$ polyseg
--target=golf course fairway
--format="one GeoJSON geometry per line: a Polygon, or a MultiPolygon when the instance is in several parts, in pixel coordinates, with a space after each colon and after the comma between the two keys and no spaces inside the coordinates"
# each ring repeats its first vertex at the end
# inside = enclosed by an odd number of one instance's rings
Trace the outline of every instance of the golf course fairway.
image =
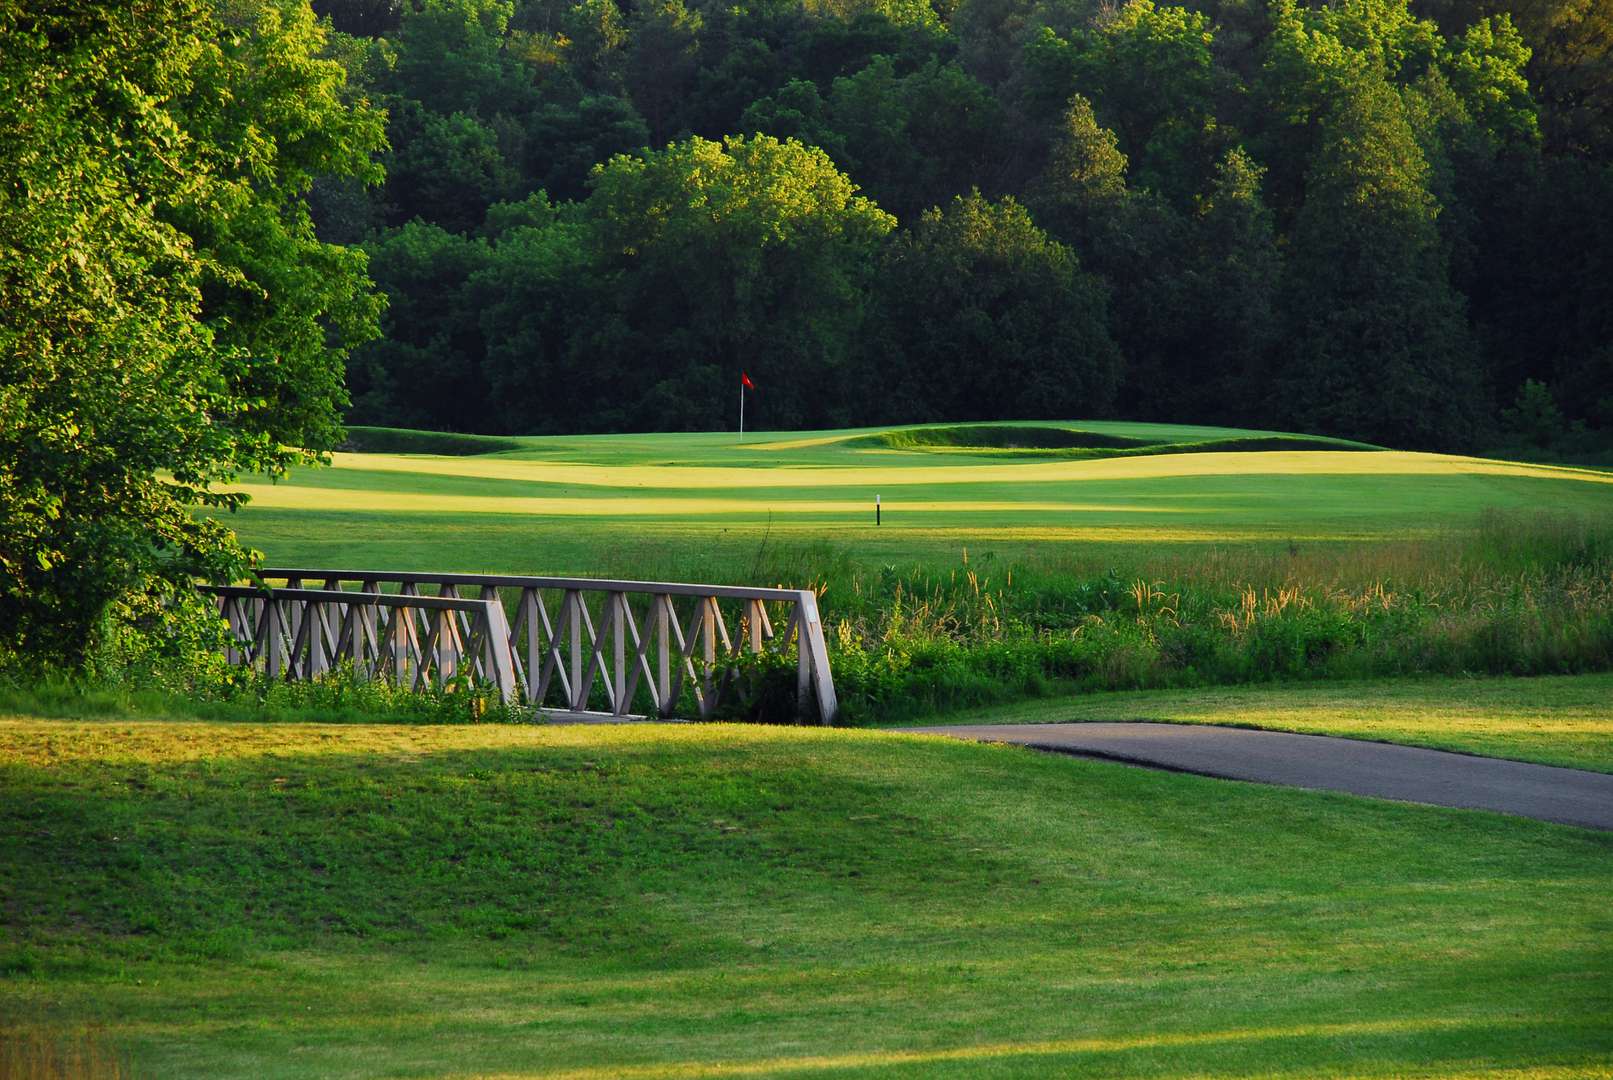
{"type": "MultiPolygon", "coordinates": [[[[934,445],[903,449],[883,445],[884,430],[795,433],[699,433],[483,440],[493,454],[336,453],[331,468],[298,469],[286,482],[241,484],[253,501],[231,521],[245,539],[277,563],[648,577],[664,567],[692,574],[704,564],[725,578],[760,544],[829,543],[867,561],[954,559],[966,547],[1006,555],[1078,544],[1332,543],[1424,536],[1449,528],[1467,528],[1486,510],[1613,515],[1613,472],[1363,448],[1330,440],[1293,450],[1303,437],[1281,436],[1282,450],[1190,450],[1195,445],[1262,446],[1274,433],[1127,423],[1069,422],[1061,427],[1140,444],[1116,457],[1112,449],[934,445]],[[881,524],[875,527],[875,496],[882,504],[881,524]]],[[[466,437],[396,433],[401,444],[459,438],[470,451],[480,446],[466,437]]]]}

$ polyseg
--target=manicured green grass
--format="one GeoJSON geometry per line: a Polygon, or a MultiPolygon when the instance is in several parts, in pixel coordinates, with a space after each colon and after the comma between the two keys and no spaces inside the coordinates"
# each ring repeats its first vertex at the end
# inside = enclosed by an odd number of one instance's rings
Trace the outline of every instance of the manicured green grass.
{"type": "MultiPolygon", "coordinates": [[[[287,482],[244,484],[254,503],[232,520],[244,539],[278,563],[638,576],[675,572],[727,577],[742,574],[767,546],[827,544],[858,564],[957,562],[964,551],[1010,559],[1047,559],[1068,551],[1213,544],[1279,546],[1425,537],[1471,525],[1485,509],[1613,516],[1613,475],[1595,471],[1403,452],[1291,448],[1277,451],[1150,454],[1093,460],[870,446],[886,429],[860,429],[837,432],[749,434],[743,445],[732,432],[511,439],[523,449],[480,455],[336,454],[334,469],[300,470],[287,482]],[[883,501],[883,525],[874,526],[875,494],[883,501]]],[[[1282,433],[1145,424],[1065,423],[1100,439],[1249,446],[1282,433]]],[[[1005,425],[1034,431],[1049,425],[1005,425]]]]}
{"type": "Polygon", "coordinates": [[[726,727],[345,726],[8,720],[0,728],[0,1032],[93,1030],[149,1076],[931,1076],[1480,1075],[1575,1077],[1613,1074],[1613,836],[1518,819],[1209,780],[966,743],[874,732],[726,727]]]}
{"type": "Polygon", "coordinates": [[[1115,721],[1146,721],[1229,725],[1387,741],[1613,773],[1613,674],[1522,679],[1446,678],[1323,682],[1160,691],[1090,694],[1035,701],[947,715],[945,723],[1008,724],[1115,721]]]}
{"type": "MultiPolygon", "coordinates": [[[[37,1046],[83,1038],[153,1076],[673,1076],[1412,1075],[1613,1076],[1613,836],[1506,817],[1238,784],[886,732],[695,726],[587,728],[241,722],[250,699],[175,708],[166,692],[131,685],[95,694],[19,689],[0,708],[95,714],[96,720],[0,719],[0,1026],[37,1046]],[[130,707],[201,720],[134,720],[130,707]]],[[[431,443],[429,433],[371,432],[389,452],[336,455],[336,467],[250,488],[256,502],[233,521],[272,563],[749,581],[824,587],[835,661],[859,716],[1045,691],[1074,679],[1112,686],[1256,678],[1278,665],[1319,675],[1382,670],[1589,670],[1601,663],[1613,473],[1360,449],[1247,449],[1284,433],[1130,424],[1075,424],[1087,435],[943,433],[903,450],[873,430],[793,434],[614,436],[431,443]],[[1198,452],[1083,458],[1083,442],[1192,443],[1198,452]],[[1545,509],[1564,517],[1538,532],[1514,527],[1545,509]]],[[[1207,692],[1093,696],[999,717],[1225,720],[1354,734],[1608,768],[1607,677],[1570,680],[1270,685],[1227,699],[1207,692]]]]}

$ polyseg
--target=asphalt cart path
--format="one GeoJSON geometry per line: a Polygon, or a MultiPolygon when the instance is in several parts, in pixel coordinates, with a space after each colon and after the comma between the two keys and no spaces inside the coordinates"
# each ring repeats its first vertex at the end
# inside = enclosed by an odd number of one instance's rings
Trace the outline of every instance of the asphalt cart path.
{"type": "Polygon", "coordinates": [[[1017,725],[961,725],[902,728],[907,731],[1002,743],[1215,777],[1343,792],[1403,801],[1485,810],[1586,827],[1613,830],[1613,774],[1535,764],[1363,740],[1205,725],[1106,722],[1017,725]]]}

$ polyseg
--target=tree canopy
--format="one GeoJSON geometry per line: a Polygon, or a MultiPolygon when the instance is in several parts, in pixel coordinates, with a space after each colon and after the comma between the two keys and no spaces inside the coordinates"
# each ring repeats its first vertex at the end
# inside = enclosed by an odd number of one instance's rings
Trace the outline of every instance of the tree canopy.
{"type": "Polygon", "coordinates": [[[917,414],[941,420],[1103,415],[1112,409],[1119,381],[1120,355],[1108,331],[1106,287],[1081,269],[1074,254],[1037,227],[1026,210],[1010,197],[995,205],[976,191],[954,199],[946,210],[932,209],[890,246],[881,267],[878,333],[870,334],[868,367],[878,380],[882,419],[898,421],[917,414]]]}
{"type": "Polygon", "coordinates": [[[729,384],[744,367],[768,384],[769,419],[788,427],[832,422],[822,390],[836,381],[861,321],[863,295],[880,241],[896,222],[861,195],[822,150],[760,134],[716,143],[698,137],[640,157],[620,155],[596,170],[584,209],[615,304],[591,354],[626,383],[649,381],[652,410],[637,421],[647,426],[708,429],[725,423],[729,384]]]}

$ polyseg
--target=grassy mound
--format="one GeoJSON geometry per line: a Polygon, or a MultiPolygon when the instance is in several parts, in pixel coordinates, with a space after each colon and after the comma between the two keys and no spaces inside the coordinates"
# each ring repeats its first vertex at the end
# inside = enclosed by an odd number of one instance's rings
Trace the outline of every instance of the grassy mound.
{"type": "Polygon", "coordinates": [[[347,438],[341,449],[348,452],[382,454],[423,454],[449,456],[471,456],[521,450],[525,444],[517,440],[490,436],[393,428],[355,426],[347,428],[347,438]]]}
{"type": "Polygon", "coordinates": [[[1005,424],[982,424],[893,429],[848,440],[849,445],[871,448],[979,453],[1012,453],[1019,456],[1050,456],[1098,459],[1127,456],[1217,452],[1229,453],[1319,450],[1378,450],[1382,448],[1367,444],[1316,436],[1292,435],[1256,435],[1183,439],[1167,437],[1139,438],[1075,428],[1005,424]]]}
{"type": "Polygon", "coordinates": [[[885,447],[895,449],[937,448],[976,449],[1125,449],[1156,445],[1154,441],[1063,427],[980,424],[976,425],[934,426],[895,429],[851,440],[854,445],[885,447]]]}
{"type": "Polygon", "coordinates": [[[1609,1053],[1605,896],[1613,881],[1613,840],[1589,832],[1486,815],[1223,782],[948,741],[874,733],[697,726],[616,728],[418,727],[10,721],[0,731],[0,1031],[73,1031],[92,1024],[144,1074],[164,1076],[555,1075],[927,1075],[1377,1075],[1551,1066],[1578,1075],[1609,1053]]]}

